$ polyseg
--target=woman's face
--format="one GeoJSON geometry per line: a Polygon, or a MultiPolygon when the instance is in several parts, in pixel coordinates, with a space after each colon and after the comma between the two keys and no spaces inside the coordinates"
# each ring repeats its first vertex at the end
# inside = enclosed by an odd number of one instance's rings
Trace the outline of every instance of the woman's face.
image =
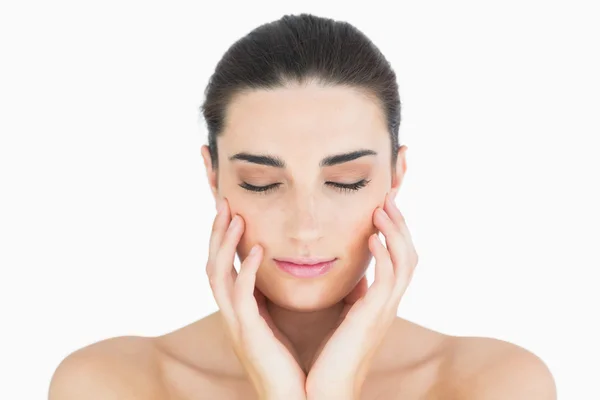
{"type": "Polygon", "coordinates": [[[391,144],[383,113],[373,99],[352,88],[339,86],[324,88],[313,85],[247,92],[235,97],[228,107],[225,127],[218,139],[218,172],[211,169],[207,146],[202,151],[214,195],[227,198],[233,215],[238,214],[244,218],[245,230],[237,249],[239,259],[244,260],[252,246],[257,243],[263,246],[263,259],[257,274],[256,286],[274,303],[291,310],[310,311],[328,307],[338,302],[351,291],[364,274],[372,258],[367,243],[369,235],[377,231],[373,224],[373,211],[383,204],[385,194],[389,192],[394,196],[401,182],[405,167],[403,146],[400,152],[394,178],[391,167],[391,144]],[[274,260],[289,257],[312,257],[337,258],[332,268],[324,275],[308,278],[298,278],[280,269],[274,260]],[[335,156],[364,150],[373,152],[348,161],[328,163],[323,161],[335,156]],[[231,158],[241,154],[274,157],[280,165],[263,165],[245,157],[231,158]],[[271,186],[269,190],[258,193],[251,188],[271,186]],[[357,184],[355,188],[342,188],[338,186],[357,184]]]}

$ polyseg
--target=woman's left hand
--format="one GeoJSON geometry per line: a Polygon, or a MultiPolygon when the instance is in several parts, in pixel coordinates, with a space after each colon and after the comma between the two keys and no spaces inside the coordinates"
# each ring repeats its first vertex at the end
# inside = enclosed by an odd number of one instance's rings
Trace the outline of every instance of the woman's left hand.
{"type": "Polygon", "coordinates": [[[381,242],[377,234],[370,235],[368,246],[375,258],[375,279],[370,288],[364,276],[354,289],[344,300],[344,307],[336,326],[324,340],[307,377],[306,386],[308,400],[333,399],[358,399],[373,357],[395,319],[399,303],[412,277],[413,272],[419,260],[403,216],[387,194],[383,208],[377,207],[373,218],[375,226],[385,237],[387,249],[381,242]]]}

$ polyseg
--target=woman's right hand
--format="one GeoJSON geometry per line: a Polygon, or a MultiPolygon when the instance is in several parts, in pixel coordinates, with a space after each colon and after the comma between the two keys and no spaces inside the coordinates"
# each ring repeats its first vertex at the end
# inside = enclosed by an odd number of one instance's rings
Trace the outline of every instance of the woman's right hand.
{"type": "Polygon", "coordinates": [[[297,363],[294,350],[289,342],[274,325],[267,310],[264,295],[255,287],[256,273],[263,258],[262,247],[257,244],[242,263],[238,274],[233,265],[237,246],[244,231],[244,222],[242,217],[237,215],[231,220],[229,204],[225,198],[218,203],[218,212],[213,224],[210,242],[209,255],[206,270],[212,291],[221,313],[228,336],[232,343],[234,351],[248,375],[261,400],[282,399],[291,400],[306,399],[305,385],[306,375],[297,363]]]}

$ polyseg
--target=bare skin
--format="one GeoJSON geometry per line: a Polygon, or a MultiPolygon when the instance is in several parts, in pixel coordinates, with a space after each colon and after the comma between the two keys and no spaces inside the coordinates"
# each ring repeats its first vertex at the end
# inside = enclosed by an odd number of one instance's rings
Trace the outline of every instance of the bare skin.
{"type": "MultiPolygon", "coordinates": [[[[448,352],[449,341],[445,336],[402,319],[398,317],[372,366],[370,377],[364,384],[362,399],[391,398],[385,395],[388,391],[404,398],[435,398],[435,392],[440,390],[436,386],[440,381],[444,358],[444,354],[448,352]],[[405,340],[394,340],[395,337],[403,337],[405,340]],[[405,382],[399,381],[401,376],[405,377],[405,382]]],[[[204,370],[219,377],[228,383],[225,386],[218,380],[208,384],[214,392],[212,398],[222,398],[217,395],[225,393],[234,388],[236,397],[230,398],[251,399],[252,391],[239,364],[223,338],[221,327],[216,313],[196,323],[157,339],[157,345],[161,348],[161,357],[167,357],[162,362],[191,365],[193,373],[204,370]],[[211,355],[203,360],[189,357],[190,352],[182,345],[192,340],[199,335],[212,339],[205,342],[197,352],[211,355]]],[[[198,399],[203,397],[194,397],[194,392],[188,392],[186,398],[186,393],[182,393],[185,399],[198,399]]],[[[182,378],[175,374],[170,377],[175,380],[182,378]]]]}
{"type": "MultiPolygon", "coordinates": [[[[76,351],[64,360],[54,374],[50,390],[50,400],[66,400],[82,398],[101,399],[148,399],[181,400],[222,399],[258,399],[226,339],[217,312],[187,326],[159,337],[119,337],[105,340],[76,351]],[[93,392],[99,397],[89,397],[93,392]]],[[[556,399],[554,383],[545,365],[535,355],[513,344],[489,338],[461,337],[448,336],[398,317],[389,332],[371,367],[360,398],[366,400],[501,399],[556,399]],[[507,391],[513,389],[521,384],[522,395],[507,391]],[[484,394],[480,393],[482,384],[486,385],[484,394]]]]}
{"type": "MultiPolygon", "coordinates": [[[[218,170],[213,168],[208,150],[204,145],[202,152],[210,188],[215,199],[227,199],[231,214],[243,217],[245,229],[235,249],[241,261],[257,243],[264,249],[263,258],[256,274],[256,286],[269,300],[268,309],[274,324],[288,339],[298,356],[298,363],[304,372],[309,372],[319,346],[340,315],[341,303],[363,277],[371,259],[367,240],[377,230],[372,223],[373,211],[387,196],[396,197],[406,172],[406,145],[399,148],[396,166],[392,168],[389,134],[379,104],[363,93],[346,87],[322,87],[311,85],[294,85],[276,90],[247,92],[231,100],[223,133],[218,139],[218,170]],[[276,267],[273,259],[299,256],[336,258],[336,268],[318,279],[308,280],[291,276],[276,267]],[[366,154],[335,163],[322,162],[334,155],[354,153],[368,149],[366,154]],[[256,163],[256,155],[276,157],[279,166],[256,163]],[[353,189],[340,189],[340,185],[351,186],[357,182],[368,182],[353,189]],[[258,193],[250,188],[273,187],[271,191],[258,193]]],[[[121,337],[106,340],[76,351],[62,362],[53,376],[50,391],[50,400],[92,399],[253,399],[257,396],[227,338],[218,312],[161,337],[121,337]]],[[[544,363],[532,353],[515,345],[489,338],[451,337],[396,317],[378,347],[360,391],[360,399],[473,399],[552,400],[556,398],[553,378],[544,363]]]]}

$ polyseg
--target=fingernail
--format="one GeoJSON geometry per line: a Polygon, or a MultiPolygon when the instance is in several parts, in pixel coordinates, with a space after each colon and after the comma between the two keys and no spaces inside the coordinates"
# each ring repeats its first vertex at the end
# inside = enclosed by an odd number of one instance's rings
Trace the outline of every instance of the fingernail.
{"type": "Polygon", "coordinates": [[[234,229],[235,228],[239,225],[240,221],[240,217],[237,215],[235,215],[232,220],[230,224],[230,229],[234,229]]]}
{"type": "Polygon", "coordinates": [[[258,251],[258,245],[254,245],[251,249],[249,255],[251,256],[255,255],[258,251]]]}
{"type": "Polygon", "coordinates": [[[382,208],[378,207],[376,213],[382,218],[386,218],[387,216],[385,212],[382,208]]]}

